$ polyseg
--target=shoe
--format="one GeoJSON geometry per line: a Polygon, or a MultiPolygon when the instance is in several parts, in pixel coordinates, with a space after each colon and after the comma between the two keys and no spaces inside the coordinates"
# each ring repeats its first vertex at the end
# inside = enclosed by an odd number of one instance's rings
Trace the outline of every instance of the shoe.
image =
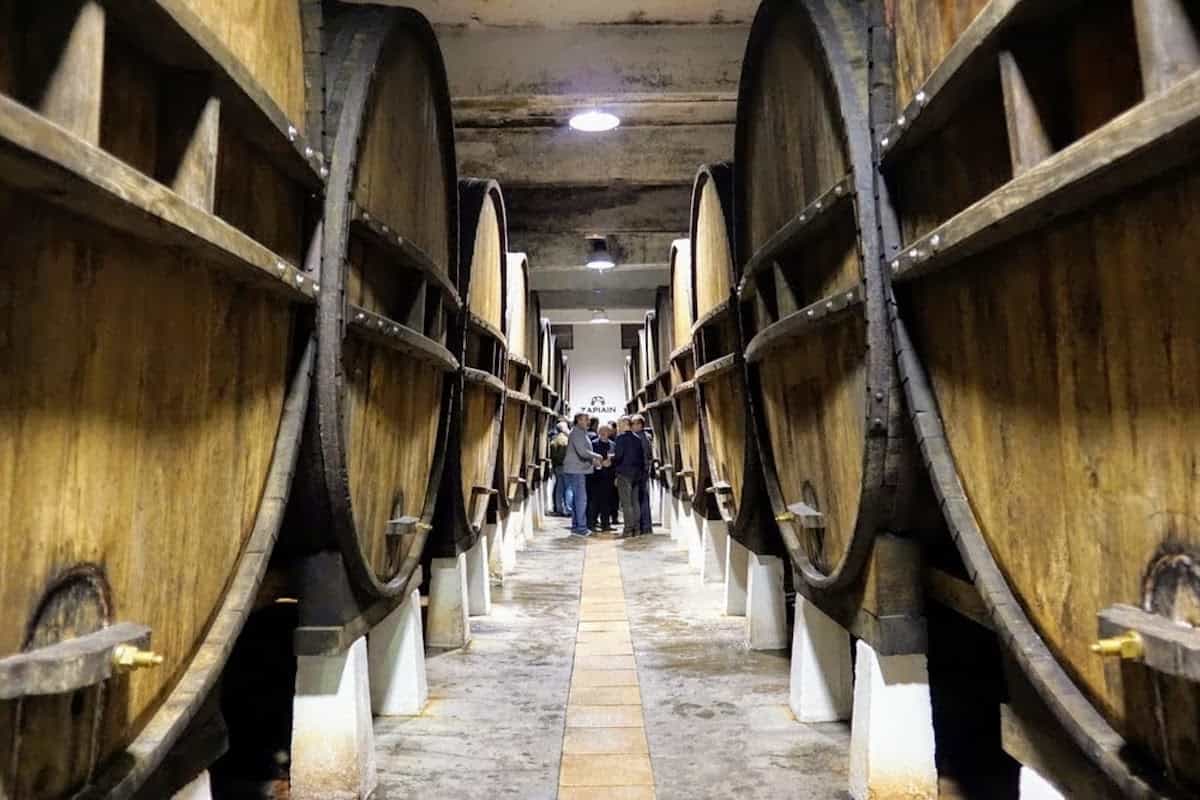
{"type": "Polygon", "coordinates": [[[570,530],[571,535],[573,535],[582,537],[586,537],[591,535],[589,531],[585,529],[581,531],[577,530],[570,530]]]}
{"type": "Polygon", "coordinates": [[[611,525],[605,525],[600,528],[600,531],[605,533],[612,532],[615,530],[611,525]]]}

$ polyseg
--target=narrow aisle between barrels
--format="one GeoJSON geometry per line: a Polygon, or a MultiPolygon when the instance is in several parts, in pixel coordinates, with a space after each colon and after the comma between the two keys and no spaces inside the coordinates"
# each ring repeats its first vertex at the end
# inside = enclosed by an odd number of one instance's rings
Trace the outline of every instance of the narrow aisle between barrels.
{"type": "Polygon", "coordinates": [[[501,585],[494,586],[492,614],[471,619],[473,639],[466,648],[428,652],[429,706],[419,718],[377,718],[375,728],[380,781],[377,800],[408,798],[519,798],[523,800],[683,800],[687,798],[844,798],[849,741],[847,725],[803,725],[788,710],[788,653],[748,651],[744,642],[745,618],[723,615],[720,583],[703,583],[677,542],[662,534],[623,541],[601,535],[581,541],[553,523],[534,534],[501,585]]]}

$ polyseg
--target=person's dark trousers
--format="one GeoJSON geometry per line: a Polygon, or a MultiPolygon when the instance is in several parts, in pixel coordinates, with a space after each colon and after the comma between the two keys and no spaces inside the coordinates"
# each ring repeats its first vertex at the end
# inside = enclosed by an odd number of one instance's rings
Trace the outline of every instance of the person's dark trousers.
{"type": "Polygon", "coordinates": [[[566,499],[567,481],[560,465],[554,468],[554,475],[555,481],[553,493],[554,514],[561,516],[566,516],[570,513],[566,499]]]}
{"type": "Polygon", "coordinates": [[[616,475],[616,486],[620,501],[623,518],[623,533],[628,536],[636,535],[638,531],[638,522],[640,514],[637,498],[636,480],[622,475],[616,475]]]}
{"type": "Polygon", "coordinates": [[[599,516],[599,520],[602,528],[611,530],[617,523],[619,501],[614,481],[614,477],[611,471],[602,477],[600,484],[600,489],[602,500],[599,516]]]}
{"type": "Polygon", "coordinates": [[[573,496],[571,504],[572,520],[571,533],[587,535],[588,531],[586,514],[587,508],[587,474],[565,474],[564,476],[569,483],[573,496]]]}
{"type": "Polygon", "coordinates": [[[637,483],[637,500],[639,513],[638,518],[639,524],[636,528],[640,534],[648,534],[652,533],[652,529],[651,510],[647,478],[642,478],[637,483]]]}
{"type": "Polygon", "coordinates": [[[599,527],[599,518],[602,504],[604,500],[601,489],[602,475],[595,472],[586,476],[587,504],[586,512],[587,528],[592,529],[599,527]]]}

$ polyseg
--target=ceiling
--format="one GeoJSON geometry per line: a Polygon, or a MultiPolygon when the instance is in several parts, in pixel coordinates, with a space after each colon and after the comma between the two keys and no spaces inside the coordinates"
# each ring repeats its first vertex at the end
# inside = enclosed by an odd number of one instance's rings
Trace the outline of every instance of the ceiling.
{"type": "Polygon", "coordinates": [[[758,0],[561,0],[541,3],[512,0],[394,0],[423,11],[438,28],[453,97],[460,176],[494,177],[504,185],[511,249],[528,252],[532,283],[547,309],[651,308],[656,287],[668,283],[667,258],[672,240],[688,235],[691,183],[699,165],[732,158],[737,83],[745,41],[758,0]],[[566,122],[578,109],[608,109],[622,118],[623,126],[609,133],[585,134],[568,129],[566,122]],[[584,269],[585,235],[606,234],[619,267],[602,275],[584,269]]]}

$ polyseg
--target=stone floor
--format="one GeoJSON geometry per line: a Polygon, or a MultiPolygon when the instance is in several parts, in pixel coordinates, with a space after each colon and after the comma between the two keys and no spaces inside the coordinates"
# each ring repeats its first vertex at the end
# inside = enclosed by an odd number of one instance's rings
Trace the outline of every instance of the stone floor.
{"type": "Polygon", "coordinates": [[[802,725],[787,708],[788,664],[786,653],[749,653],[743,643],[744,619],[722,616],[719,584],[702,585],[683,553],[665,534],[626,542],[574,539],[557,522],[537,533],[502,586],[494,586],[492,615],[472,620],[473,641],[465,649],[429,654],[427,665],[431,702],[421,717],[375,720],[380,779],[375,798],[526,798],[536,800],[591,798],[680,800],[698,798],[845,798],[848,725],[802,725]],[[653,788],[640,750],[648,743],[653,788]]]}

